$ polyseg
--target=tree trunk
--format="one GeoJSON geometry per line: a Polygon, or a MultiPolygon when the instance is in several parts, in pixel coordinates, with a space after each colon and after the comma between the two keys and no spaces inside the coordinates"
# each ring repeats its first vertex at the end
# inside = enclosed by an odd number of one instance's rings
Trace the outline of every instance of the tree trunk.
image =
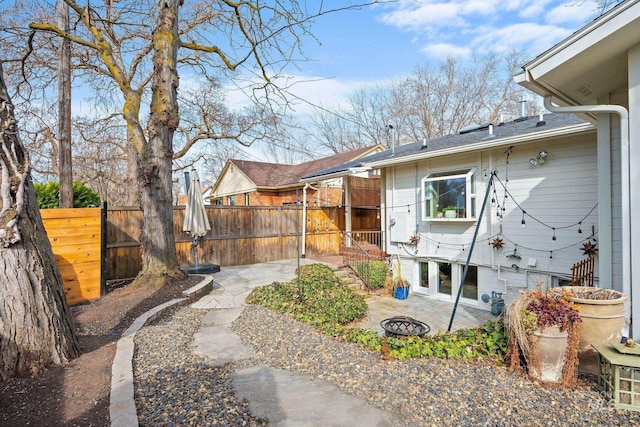
{"type": "Polygon", "coordinates": [[[160,2],[157,26],[153,34],[154,54],[153,58],[154,74],[152,85],[152,97],[149,120],[147,125],[148,142],[138,156],[138,182],[140,186],[141,202],[144,220],[141,238],[142,252],[142,270],[138,279],[149,277],[159,278],[184,277],[184,273],[179,268],[176,255],[173,225],[172,188],[172,172],[173,136],[179,122],[177,97],[178,77],[176,67],[179,38],[177,30],[178,11],[180,4],[180,0],[167,0],[160,2]]]}
{"type": "Polygon", "coordinates": [[[65,299],[62,279],[58,271],[50,244],[43,226],[30,176],[28,155],[19,140],[12,105],[5,85],[0,62],[0,131],[2,135],[0,155],[0,304],[0,379],[4,380],[14,376],[36,375],[48,366],[64,364],[78,354],[78,345],[69,310],[65,299]]]}
{"type": "MultiPolygon", "coordinates": [[[[62,208],[73,208],[74,204],[73,187],[72,158],[71,135],[71,67],[70,63],[71,51],[70,40],[60,36],[59,68],[58,69],[58,114],[59,154],[58,171],[60,187],[59,185],[59,206],[62,208]]],[[[59,27],[68,33],[69,31],[69,12],[68,5],[62,0],[58,0],[57,10],[59,27]]]]}

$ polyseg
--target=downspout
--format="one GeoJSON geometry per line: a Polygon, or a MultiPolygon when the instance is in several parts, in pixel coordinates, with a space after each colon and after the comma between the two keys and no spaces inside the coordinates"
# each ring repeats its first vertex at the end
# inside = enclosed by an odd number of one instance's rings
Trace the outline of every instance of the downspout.
{"type": "Polygon", "coordinates": [[[307,188],[310,188],[314,190],[320,191],[314,187],[312,187],[310,183],[305,183],[303,190],[303,199],[302,206],[303,204],[302,225],[302,249],[301,258],[305,258],[306,254],[306,241],[307,207],[307,188]]]}
{"type": "Polygon", "coordinates": [[[576,106],[559,107],[552,104],[552,96],[544,96],[544,106],[550,111],[556,113],[601,113],[616,114],[620,117],[621,141],[621,189],[622,219],[622,278],[623,292],[630,296],[626,309],[629,314],[628,324],[632,325],[631,311],[630,308],[634,304],[631,286],[631,261],[632,257],[631,250],[630,179],[630,169],[629,116],[627,108],[617,105],[598,105],[576,106]]]}

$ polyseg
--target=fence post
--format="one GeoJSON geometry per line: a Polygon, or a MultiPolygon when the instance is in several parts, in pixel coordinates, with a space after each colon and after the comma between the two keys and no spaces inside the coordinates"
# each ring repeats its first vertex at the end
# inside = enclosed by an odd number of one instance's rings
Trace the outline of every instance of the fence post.
{"type": "Polygon", "coordinates": [[[101,217],[100,240],[100,295],[102,296],[106,294],[107,262],[107,226],[108,216],[107,218],[108,206],[106,199],[102,204],[101,217]]]}

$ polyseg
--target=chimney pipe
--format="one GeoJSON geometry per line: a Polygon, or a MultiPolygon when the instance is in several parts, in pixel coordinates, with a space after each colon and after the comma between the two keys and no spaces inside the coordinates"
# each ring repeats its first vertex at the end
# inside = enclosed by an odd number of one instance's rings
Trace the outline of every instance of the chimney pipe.
{"type": "Polygon", "coordinates": [[[525,117],[526,113],[525,112],[525,105],[527,101],[526,100],[525,96],[523,94],[520,99],[520,109],[521,117],[525,117]]]}

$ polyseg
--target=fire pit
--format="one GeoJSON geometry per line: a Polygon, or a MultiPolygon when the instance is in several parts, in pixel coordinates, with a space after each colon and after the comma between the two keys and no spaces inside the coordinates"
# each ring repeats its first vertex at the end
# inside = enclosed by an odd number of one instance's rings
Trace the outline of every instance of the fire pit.
{"type": "Polygon", "coordinates": [[[430,326],[425,323],[407,316],[398,316],[383,320],[380,324],[385,331],[385,335],[388,337],[392,337],[396,338],[410,336],[416,336],[421,337],[430,332],[430,326]]]}

